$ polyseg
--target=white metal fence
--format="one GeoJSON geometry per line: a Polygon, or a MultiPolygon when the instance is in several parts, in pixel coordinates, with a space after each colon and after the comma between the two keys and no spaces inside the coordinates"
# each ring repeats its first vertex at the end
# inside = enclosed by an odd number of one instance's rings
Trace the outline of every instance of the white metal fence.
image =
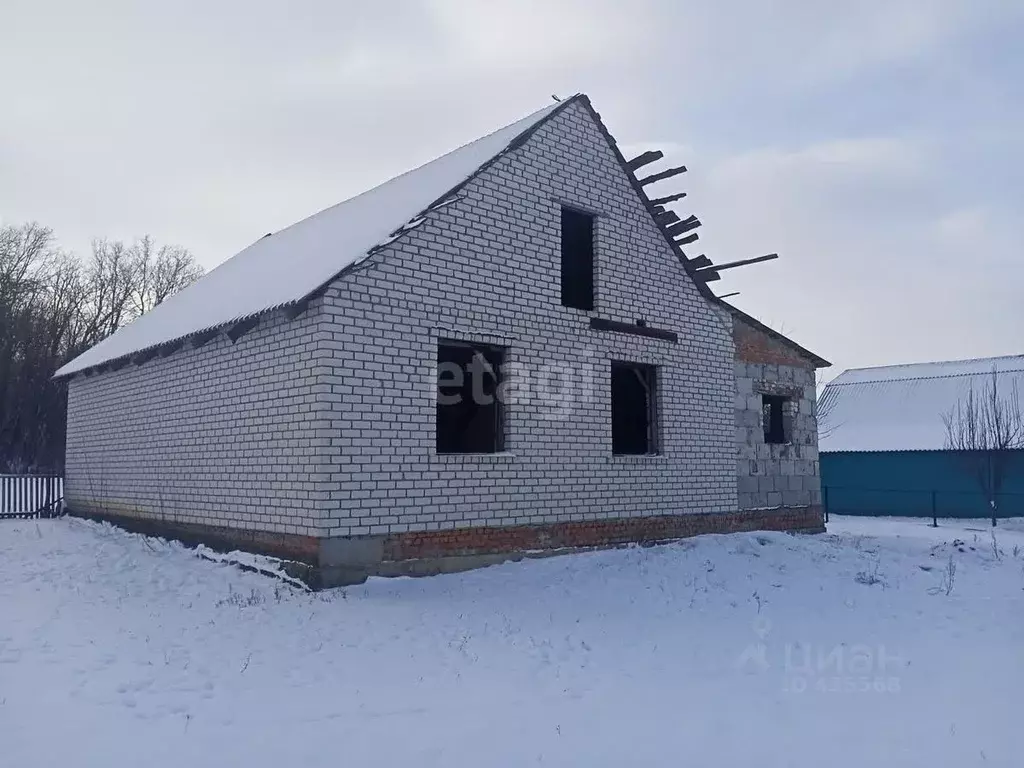
{"type": "Polygon", "coordinates": [[[28,475],[0,475],[0,517],[47,517],[61,513],[63,505],[63,479],[58,476],[28,475]]]}

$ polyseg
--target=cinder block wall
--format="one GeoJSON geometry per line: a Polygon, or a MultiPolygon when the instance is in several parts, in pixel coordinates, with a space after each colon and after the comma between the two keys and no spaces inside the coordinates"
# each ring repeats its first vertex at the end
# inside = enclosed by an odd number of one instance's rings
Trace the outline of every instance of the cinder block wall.
{"type": "Polygon", "coordinates": [[[544,125],[520,148],[505,155],[459,192],[461,200],[429,215],[427,222],[372,258],[363,269],[334,283],[325,297],[324,310],[333,320],[329,416],[335,505],[328,510],[329,536],[394,535],[470,527],[530,525],[697,513],[728,513],[736,510],[733,348],[730,324],[698,292],[642,204],[586,107],[576,102],[544,125]],[[474,340],[504,346],[526,382],[520,401],[508,405],[506,451],[497,455],[436,455],[434,412],[436,349],[439,338],[474,340]],[[662,455],[646,457],[613,457],[611,446],[610,363],[614,359],[658,365],[662,455]],[[596,310],[568,309],[560,305],[560,203],[596,213],[596,310]],[[679,343],[589,329],[591,316],[632,322],[643,317],[650,326],[678,331],[679,343]],[[554,367],[569,371],[564,408],[550,407],[537,394],[538,380],[554,367]]]}
{"type": "Polygon", "coordinates": [[[323,369],[318,366],[318,349],[327,339],[319,307],[315,306],[293,322],[274,312],[262,317],[259,326],[233,343],[222,333],[197,350],[188,345],[170,355],[102,374],[74,377],[69,384],[65,494],[69,507],[78,514],[100,514],[303,536],[321,535],[319,501],[327,497],[318,457],[329,439],[318,431],[318,390],[323,369]]]}
{"type": "Polygon", "coordinates": [[[817,434],[815,372],[813,365],[786,346],[737,317],[733,320],[736,351],[736,424],[738,499],[740,510],[821,505],[817,434]],[[784,444],[766,444],[764,440],[762,398],[765,393],[790,397],[786,412],[790,441],[784,444]]]}

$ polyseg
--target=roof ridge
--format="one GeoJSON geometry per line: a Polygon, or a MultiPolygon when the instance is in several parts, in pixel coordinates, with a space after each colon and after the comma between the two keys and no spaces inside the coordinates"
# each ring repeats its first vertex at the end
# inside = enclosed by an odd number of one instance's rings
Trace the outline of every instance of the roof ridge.
{"type": "MultiPolygon", "coordinates": [[[[897,378],[879,379],[869,379],[845,382],[837,381],[842,375],[838,376],[827,384],[825,388],[833,386],[852,386],[865,384],[892,383],[900,381],[921,381],[979,376],[987,375],[990,371],[973,371],[969,372],[948,373],[928,376],[909,376],[897,378]]],[[[997,373],[1005,373],[1024,372],[1024,367],[1001,369],[997,373]]],[[[858,370],[872,370],[870,369],[849,369],[849,371],[858,370]]],[[[949,361],[953,362],[970,362],[968,361],[949,361]]]]}
{"type": "Polygon", "coordinates": [[[1019,354],[1015,354],[991,356],[983,356],[971,358],[964,358],[948,360],[928,361],[922,361],[907,363],[898,363],[875,366],[866,366],[846,369],[843,373],[862,371],[880,370],[890,368],[901,368],[930,365],[941,365],[963,363],[974,363],[978,362],[1003,360],[1017,358],[1024,360],[1024,353],[1019,354]]]}

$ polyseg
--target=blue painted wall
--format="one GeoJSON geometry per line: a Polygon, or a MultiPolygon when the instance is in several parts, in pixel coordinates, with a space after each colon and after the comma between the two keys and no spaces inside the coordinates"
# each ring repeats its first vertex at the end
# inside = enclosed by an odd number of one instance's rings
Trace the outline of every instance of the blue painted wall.
{"type": "MultiPolygon", "coordinates": [[[[820,457],[820,471],[823,490],[829,512],[838,514],[932,516],[932,491],[934,491],[938,517],[982,518],[991,516],[988,503],[978,482],[956,454],[945,451],[855,452],[823,453],[820,457]]],[[[1024,451],[1016,451],[1009,458],[1002,491],[997,500],[999,517],[1024,516],[1024,451]]]]}

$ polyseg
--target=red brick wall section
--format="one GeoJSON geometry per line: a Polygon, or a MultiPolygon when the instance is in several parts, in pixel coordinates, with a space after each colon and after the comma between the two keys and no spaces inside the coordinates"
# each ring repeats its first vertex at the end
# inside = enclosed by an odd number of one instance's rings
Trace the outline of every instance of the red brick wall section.
{"type": "Polygon", "coordinates": [[[561,523],[532,526],[486,527],[405,533],[390,536],[385,540],[384,561],[394,561],[452,556],[478,555],[530,550],[607,546],[633,542],[652,543],[709,533],[726,533],[759,530],[807,531],[820,532],[824,530],[821,507],[813,507],[752,510],[727,514],[693,514],[638,518],[623,518],[600,521],[561,523]]]}
{"type": "MultiPolygon", "coordinates": [[[[824,532],[822,509],[818,506],[743,511],[726,514],[692,514],[549,524],[532,526],[484,527],[402,533],[383,537],[383,562],[508,553],[522,551],[615,546],[628,543],[656,543],[708,533],[727,533],[761,530],[824,532]]],[[[192,547],[201,543],[221,551],[240,549],[304,563],[315,568],[319,565],[320,540],[313,537],[232,529],[106,514],[78,514],[83,517],[110,522],[130,531],[178,540],[192,547]]],[[[318,583],[316,577],[304,572],[294,572],[295,576],[318,583]]]]}
{"type": "Polygon", "coordinates": [[[748,325],[739,318],[733,317],[733,337],[738,361],[749,363],[782,365],[803,367],[811,369],[813,365],[810,361],[802,357],[791,348],[758,329],[748,325]]]}

